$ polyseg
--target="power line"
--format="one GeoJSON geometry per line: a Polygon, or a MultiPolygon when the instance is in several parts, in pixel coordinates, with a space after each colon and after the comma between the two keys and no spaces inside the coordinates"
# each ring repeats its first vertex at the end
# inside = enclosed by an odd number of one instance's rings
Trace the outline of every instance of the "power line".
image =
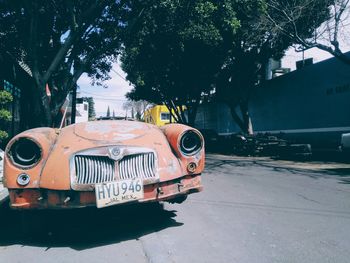
{"type": "Polygon", "coordinates": [[[116,99],[102,98],[98,98],[94,97],[94,100],[111,101],[119,101],[124,102],[128,100],[126,99],[116,99]]]}
{"type": "Polygon", "coordinates": [[[128,80],[125,80],[127,79],[118,72],[112,68],[111,71],[112,71],[117,74],[117,75],[125,81],[128,82],[128,80]]]}
{"type": "Polygon", "coordinates": [[[112,98],[125,98],[122,96],[115,96],[103,95],[89,92],[85,91],[80,91],[80,93],[85,93],[91,95],[103,97],[112,98]]]}

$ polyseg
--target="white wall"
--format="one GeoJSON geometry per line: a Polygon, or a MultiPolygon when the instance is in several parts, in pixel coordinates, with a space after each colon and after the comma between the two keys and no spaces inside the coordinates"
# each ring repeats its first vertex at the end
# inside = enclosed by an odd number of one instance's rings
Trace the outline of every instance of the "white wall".
{"type": "Polygon", "coordinates": [[[76,105],[76,123],[85,122],[89,121],[88,120],[88,116],[89,112],[88,113],[89,106],[88,102],[84,101],[83,103],[79,104],[76,105]]]}

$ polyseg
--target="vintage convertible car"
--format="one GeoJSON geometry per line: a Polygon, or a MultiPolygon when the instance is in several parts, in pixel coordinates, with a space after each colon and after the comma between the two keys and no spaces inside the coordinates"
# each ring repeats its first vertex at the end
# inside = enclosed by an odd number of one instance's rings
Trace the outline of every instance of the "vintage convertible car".
{"type": "Polygon", "coordinates": [[[4,183],[9,191],[11,208],[18,209],[63,208],[72,208],[90,206],[104,207],[129,202],[156,202],[160,201],[179,202],[183,201],[189,193],[202,191],[201,179],[200,175],[204,168],[204,143],[202,135],[196,129],[180,124],[173,124],[167,125],[160,129],[155,126],[139,122],[123,121],[97,121],[71,125],[59,130],[50,128],[38,128],[26,131],[18,135],[11,140],[6,148],[4,162],[4,183]]]}

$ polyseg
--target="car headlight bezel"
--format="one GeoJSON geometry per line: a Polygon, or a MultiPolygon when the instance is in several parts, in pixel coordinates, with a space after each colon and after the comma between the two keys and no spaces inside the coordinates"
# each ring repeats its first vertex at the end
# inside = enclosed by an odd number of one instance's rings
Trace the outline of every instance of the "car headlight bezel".
{"type": "Polygon", "coordinates": [[[28,137],[19,137],[14,140],[11,144],[8,149],[7,154],[12,164],[17,167],[23,169],[29,169],[34,167],[42,160],[43,152],[41,145],[37,141],[32,138],[28,137]]]}
{"type": "Polygon", "coordinates": [[[203,146],[203,140],[201,135],[195,130],[188,130],[181,134],[181,135],[178,142],[178,148],[181,153],[185,156],[192,156],[196,154],[202,150],[203,146]]]}

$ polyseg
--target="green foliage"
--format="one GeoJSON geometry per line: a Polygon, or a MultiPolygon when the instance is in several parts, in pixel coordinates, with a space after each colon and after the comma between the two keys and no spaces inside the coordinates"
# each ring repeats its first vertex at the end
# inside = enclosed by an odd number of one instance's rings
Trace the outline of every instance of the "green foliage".
{"type": "Polygon", "coordinates": [[[7,110],[3,109],[0,109],[0,120],[4,121],[6,122],[11,121],[12,117],[11,113],[7,110]]]}
{"type": "MultiPolygon", "coordinates": [[[[302,0],[295,1],[285,0],[261,0],[257,1],[249,0],[237,0],[235,8],[236,14],[241,26],[231,40],[232,42],[232,48],[227,55],[226,60],[220,72],[217,76],[216,87],[217,94],[217,99],[225,102],[231,107],[232,116],[243,132],[248,133],[252,131],[250,125],[248,104],[251,95],[254,91],[255,86],[264,81],[266,72],[266,66],[270,58],[279,59],[284,55],[285,50],[296,42],[270,24],[266,21],[266,12],[271,9],[271,2],[278,3],[282,6],[286,6],[289,4],[303,4],[302,0]],[[237,105],[241,112],[240,114],[236,113],[237,105]]],[[[311,32],[325,20],[327,16],[318,14],[318,12],[325,14],[328,12],[327,5],[323,5],[324,0],[320,1],[313,1],[316,6],[300,14],[300,21],[296,22],[303,25],[300,35],[307,35],[311,36],[311,32]]],[[[273,13],[278,14],[277,9],[273,13]]],[[[293,28],[288,29],[293,31],[293,28]]]]}
{"type": "MultiPolygon", "coordinates": [[[[302,0],[295,1],[285,0],[237,0],[233,1],[223,0],[215,1],[201,0],[187,1],[151,0],[143,1],[129,0],[128,7],[132,10],[128,13],[125,34],[124,49],[122,55],[122,67],[128,74],[127,78],[134,84],[134,90],[128,94],[129,98],[135,100],[144,99],[157,104],[164,103],[175,111],[177,106],[186,105],[190,116],[195,114],[195,109],[201,99],[211,96],[211,90],[215,87],[217,99],[227,102],[231,108],[235,119],[245,133],[247,129],[248,117],[241,120],[235,110],[237,105],[241,107],[242,115],[247,115],[247,105],[252,89],[264,79],[265,67],[269,58],[281,58],[287,48],[293,44],[292,40],[271,27],[266,22],[266,13],[271,7],[271,2],[277,2],[284,7],[297,2],[301,4],[302,0]]],[[[316,6],[305,11],[296,23],[303,25],[302,35],[307,35],[327,17],[327,6],[323,5],[328,0],[322,0],[322,6],[316,6]]],[[[314,1],[315,6],[320,2],[314,1]]]]}
{"type": "Polygon", "coordinates": [[[0,142],[3,141],[3,140],[8,138],[8,133],[6,131],[0,130],[0,142]]]}
{"type": "Polygon", "coordinates": [[[124,43],[124,48],[122,56],[122,67],[128,74],[127,78],[135,85],[135,89],[128,95],[133,100],[143,99],[155,103],[164,103],[176,112],[178,106],[186,105],[191,121],[195,115],[195,110],[203,93],[208,93],[211,89],[216,75],[222,65],[229,47],[227,44],[226,39],[235,33],[240,25],[233,8],[235,4],[231,1],[205,1],[201,0],[191,1],[164,1],[150,0],[146,1],[129,1],[130,12],[126,29],[124,43]]]}
{"type": "Polygon", "coordinates": [[[10,102],[12,102],[13,98],[13,96],[11,95],[12,94],[6,91],[0,91],[0,105],[5,105],[10,102]]]}
{"type": "Polygon", "coordinates": [[[109,72],[117,57],[121,42],[120,37],[120,31],[123,26],[120,15],[120,10],[124,8],[122,2],[113,0],[96,1],[92,0],[63,1],[59,0],[46,1],[36,0],[29,1],[3,0],[0,6],[0,47],[3,52],[9,53],[17,61],[22,61],[29,66],[37,87],[33,91],[36,97],[34,101],[33,109],[39,110],[36,120],[44,116],[42,125],[51,125],[50,121],[59,111],[67,95],[75,86],[78,79],[83,73],[87,73],[93,84],[103,85],[103,81],[109,78],[109,72]],[[52,97],[48,98],[45,91],[46,83],[50,86],[52,97]]]}
{"type": "Polygon", "coordinates": [[[5,130],[4,132],[6,122],[7,122],[11,121],[12,117],[11,113],[6,109],[5,108],[8,103],[12,102],[13,98],[11,94],[9,92],[5,91],[0,91],[0,142],[7,138],[8,138],[8,134],[5,130]]]}

